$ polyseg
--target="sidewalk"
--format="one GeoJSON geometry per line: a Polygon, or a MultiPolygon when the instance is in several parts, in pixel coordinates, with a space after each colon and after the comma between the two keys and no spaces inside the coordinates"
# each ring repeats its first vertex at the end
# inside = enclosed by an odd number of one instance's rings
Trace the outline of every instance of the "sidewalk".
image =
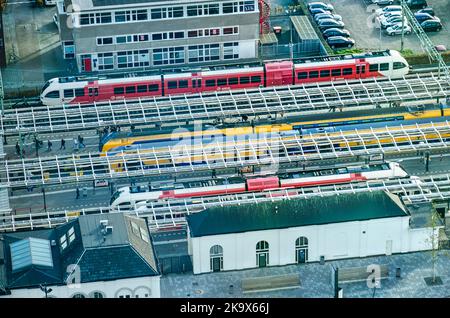
{"type": "Polygon", "coordinates": [[[180,297],[192,297],[196,298],[211,297],[236,298],[252,297],[271,298],[277,297],[326,298],[334,297],[334,292],[331,282],[331,264],[340,267],[360,267],[372,264],[385,264],[389,266],[389,278],[381,280],[381,288],[374,290],[367,287],[366,282],[339,284],[343,289],[344,298],[380,298],[384,297],[393,298],[425,298],[448,297],[450,293],[450,257],[443,255],[439,256],[436,267],[438,275],[442,279],[443,285],[428,286],[423,278],[432,276],[430,252],[419,252],[406,254],[374,257],[359,259],[351,259],[328,262],[323,265],[313,263],[237,271],[222,272],[196,275],[190,274],[169,274],[161,278],[161,297],[175,298],[180,297]],[[300,288],[266,292],[260,292],[243,294],[241,287],[242,278],[276,275],[293,274],[294,272],[300,274],[300,288]],[[395,278],[395,268],[401,268],[401,278],[395,278]]]}

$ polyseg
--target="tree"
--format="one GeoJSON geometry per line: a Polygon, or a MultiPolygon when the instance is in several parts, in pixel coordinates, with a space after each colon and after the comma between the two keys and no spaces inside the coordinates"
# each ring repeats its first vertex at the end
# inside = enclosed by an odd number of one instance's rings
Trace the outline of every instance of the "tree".
{"type": "Polygon", "coordinates": [[[7,0],[0,0],[0,11],[3,12],[6,8],[7,4],[7,0]]]}

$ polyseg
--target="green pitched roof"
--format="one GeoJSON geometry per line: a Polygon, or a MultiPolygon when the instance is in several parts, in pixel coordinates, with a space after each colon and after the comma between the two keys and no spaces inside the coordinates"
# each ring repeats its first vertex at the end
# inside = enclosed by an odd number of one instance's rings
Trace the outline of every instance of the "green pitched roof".
{"type": "Polygon", "coordinates": [[[396,217],[408,215],[397,202],[398,198],[381,191],[376,192],[323,197],[319,196],[307,199],[286,200],[261,204],[246,204],[238,206],[220,207],[211,208],[201,212],[189,215],[187,219],[191,237],[199,237],[203,236],[273,229],[344,222],[359,221],[382,218],[396,217]]]}

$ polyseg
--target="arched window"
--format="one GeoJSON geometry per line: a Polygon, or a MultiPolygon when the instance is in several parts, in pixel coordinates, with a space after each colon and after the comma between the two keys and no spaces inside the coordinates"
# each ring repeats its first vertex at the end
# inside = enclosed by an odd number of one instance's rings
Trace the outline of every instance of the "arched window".
{"type": "Polygon", "coordinates": [[[210,248],[210,270],[214,272],[215,272],[223,270],[223,250],[222,246],[218,245],[215,245],[210,248]]]}
{"type": "Polygon", "coordinates": [[[295,255],[296,263],[306,263],[308,260],[308,240],[307,238],[302,236],[302,237],[297,238],[296,242],[295,243],[295,255]]]}
{"type": "Polygon", "coordinates": [[[269,263],[269,243],[266,241],[259,241],[256,245],[256,265],[259,267],[266,267],[269,263]]]}
{"type": "Polygon", "coordinates": [[[73,295],[72,294],[72,298],[85,298],[87,297],[83,294],[81,293],[77,293],[73,295]]]}
{"type": "Polygon", "coordinates": [[[98,291],[94,291],[96,292],[92,292],[90,295],[90,298],[105,298],[105,296],[102,292],[98,291]]]}

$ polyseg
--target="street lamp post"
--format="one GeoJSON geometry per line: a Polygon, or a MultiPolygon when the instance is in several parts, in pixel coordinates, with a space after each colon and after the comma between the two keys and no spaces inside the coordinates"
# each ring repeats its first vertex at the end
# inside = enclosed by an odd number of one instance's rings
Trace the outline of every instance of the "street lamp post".
{"type": "Polygon", "coordinates": [[[41,290],[45,293],[45,298],[48,298],[48,294],[52,292],[52,289],[47,287],[45,282],[44,284],[40,284],[39,286],[41,290]]]}
{"type": "Polygon", "coordinates": [[[404,0],[401,0],[401,10],[402,14],[401,15],[402,23],[401,28],[402,26],[401,33],[401,45],[400,52],[403,52],[404,46],[404,24],[405,20],[404,9],[404,0]]]}

